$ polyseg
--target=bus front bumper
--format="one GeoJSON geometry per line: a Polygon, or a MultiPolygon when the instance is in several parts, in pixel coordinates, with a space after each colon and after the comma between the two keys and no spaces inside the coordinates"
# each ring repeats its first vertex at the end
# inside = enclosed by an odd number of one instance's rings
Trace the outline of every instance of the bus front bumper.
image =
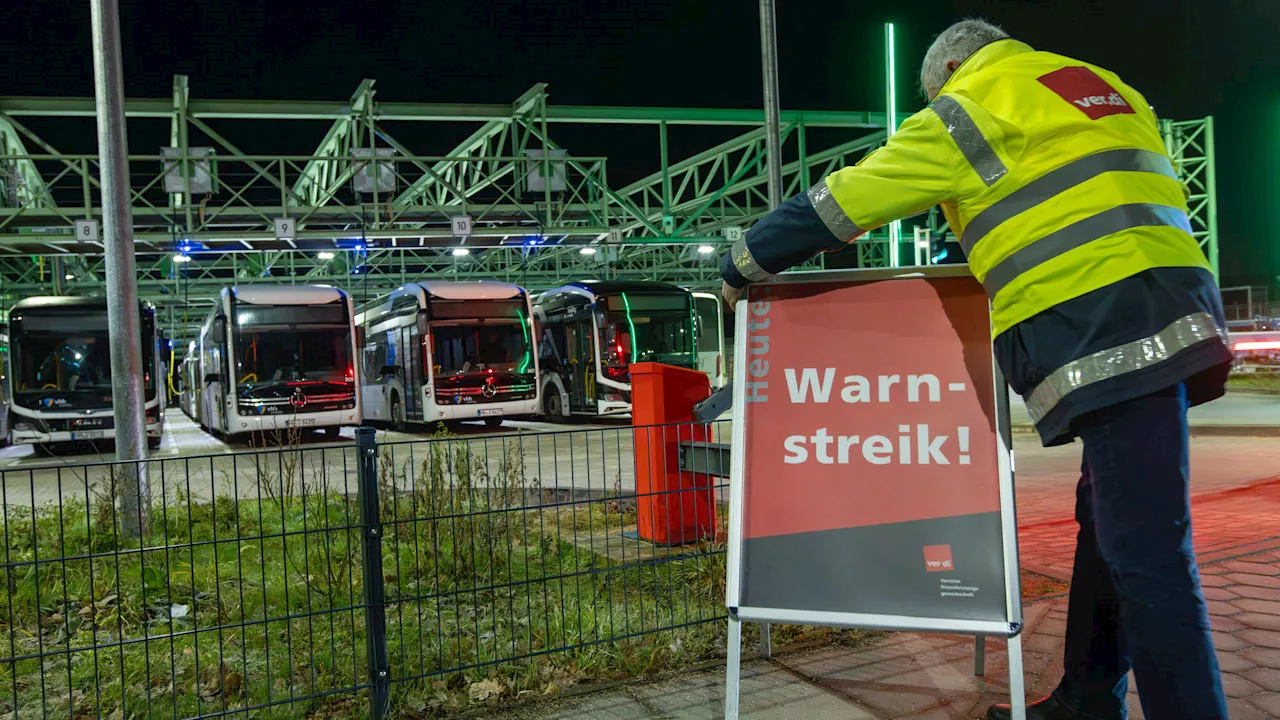
{"type": "Polygon", "coordinates": [[[424,422],[430,423],[446,421],[483,420],[488,417],[508,417],[518,415],[532,415],[539,412],[539,399],[535,399],[485,403],[467,403],[440,405],[428,402],[424,404],[424,422]]]}
{"type": "Polygon", "coordinates": [[[233,433],[250,432],[284,431],[293,429],[304,430],[332,427],[359,426],[363,420],[360,409],[350,409],[323,411],[319,412],[269,415],[244,415],[236,414],[228,421],[229,431],[233,433]]]}
{"type": "MultiPolygon", "coordinates": [[[[115,441],[114,429],[74,431],[41,431],[33,429],[19,429],[18,425],[24,423],[18,422],[11,431],[11,444],[48,444],[78,442],[115,441]]],[[[148,423],[145,430],[148,438],[159,438],[162,433],[162,423],[148,423]]]]}

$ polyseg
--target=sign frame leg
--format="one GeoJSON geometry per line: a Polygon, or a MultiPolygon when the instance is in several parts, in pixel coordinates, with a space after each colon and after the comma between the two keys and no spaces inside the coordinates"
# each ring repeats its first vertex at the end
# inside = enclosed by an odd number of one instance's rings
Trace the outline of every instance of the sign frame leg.
{"type": "Polygon", "coordinates": [[[771,637],[771,623],[764,622],[759,624],[760,638],[760,655],[765,659],[770,659],[772,654],[771,637]]]}
{"type": "MultiPolygon", "coordinates": [[[[725,720],[738,720],[739,714],[740,680],[741,676],[742,621],[733,615],[728,618],[725,710],[724,715],[725,720]]],[[[767,623],[764,628],[768,627],[767,623]]]]}
{"type": "Polygon", "coordinates": [[[1023,664],[1023,653],[1021,633],[1009,637],[1007,645],[1011,716],[1013,720],[1026,720],[1026,699],[1023,664]]]}

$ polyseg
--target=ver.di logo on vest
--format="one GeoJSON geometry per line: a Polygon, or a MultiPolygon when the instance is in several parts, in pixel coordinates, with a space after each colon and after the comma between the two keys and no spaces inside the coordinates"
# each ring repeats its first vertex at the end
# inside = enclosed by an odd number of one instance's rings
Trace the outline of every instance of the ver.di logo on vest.
{"type": "Polygon", "coordinates": [[[1039,82],[1094,120],[1117,114],[1135,114],[1135,110],[1121,94],[1101,77],[1087,67],[1075,66],[1060,69],[1036,78],[1039,82]]]}

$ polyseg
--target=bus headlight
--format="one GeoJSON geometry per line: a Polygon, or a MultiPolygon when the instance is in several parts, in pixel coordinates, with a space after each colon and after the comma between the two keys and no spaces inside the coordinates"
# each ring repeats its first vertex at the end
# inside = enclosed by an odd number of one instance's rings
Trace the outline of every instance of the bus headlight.
{"type": "Polygon", "coordinates": [[[30,432],[34,430],[34,427],[30,423],[26,422],[17,422],[13,427],[14,430],[24,432],[30,432]]]}

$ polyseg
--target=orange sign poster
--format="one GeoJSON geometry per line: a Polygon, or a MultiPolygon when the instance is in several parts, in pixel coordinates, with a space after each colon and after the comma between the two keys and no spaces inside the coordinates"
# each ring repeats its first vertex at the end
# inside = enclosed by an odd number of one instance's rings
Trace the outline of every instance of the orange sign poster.
{"type": "Polygon", "coordinates": [[[987,298],[980,285],[968,276],[887,280],[857,284],[796,283],[753,286],[748,306],[737,322],[747,322],[745,376],[735,379],[742,385],[745,461],[743,484],[743,606],[992,619],[1006,616],[995,392],[987,298]]]}

